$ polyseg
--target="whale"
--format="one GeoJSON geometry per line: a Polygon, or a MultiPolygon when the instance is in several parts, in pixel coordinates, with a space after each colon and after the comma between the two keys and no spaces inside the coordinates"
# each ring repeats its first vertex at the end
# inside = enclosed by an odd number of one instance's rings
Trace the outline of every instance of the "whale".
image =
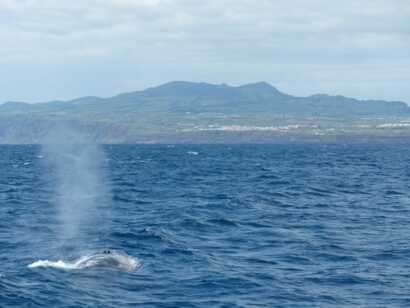
{"type": "Polygon", "coordinates": [[[60,260],[56,261],[44,260],[39,260],[32,263],[27,266],[30,268],[52,268],[66,270],[78,270],[95,267],[100,268],[115,268],[121,270],[130,272],[138,269],[141,265],[141,261],[137,258],[130,256],[122,251],[107,249],[105,249],[94,253],[87,254],[79,258],[72,261],[68,261],[60,260]]]}

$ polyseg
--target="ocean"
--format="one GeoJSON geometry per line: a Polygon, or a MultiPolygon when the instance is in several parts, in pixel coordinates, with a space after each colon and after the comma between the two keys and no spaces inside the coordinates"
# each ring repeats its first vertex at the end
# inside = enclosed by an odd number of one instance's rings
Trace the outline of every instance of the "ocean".
{"type": "Polygon", "coordinates": [[[40,146],[0,145],[0,307],[331,307],[410,307],[410,146],[404,143],[380,144],[286,144],[264,145],[109,145],[98,147],[77,146],[55,152],[40,146]]]}

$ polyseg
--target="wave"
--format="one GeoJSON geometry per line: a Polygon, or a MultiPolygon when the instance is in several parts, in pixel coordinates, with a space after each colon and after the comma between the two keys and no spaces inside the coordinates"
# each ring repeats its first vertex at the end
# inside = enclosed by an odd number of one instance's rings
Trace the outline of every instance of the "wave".
{"type": "Polygon", "coordinates": [[[137,269],[141,266],[141,262],[136,258],[130,256],[123,252],[114,250],[103,250],[103,251],[96,253],[86,255],[79,258],[71,262],[67,261],[60,260],[56,261],[44,260],[39,260],[28,265],[29,268],[52,268],[68,270],[77,270],[94,267],[107,267],[116,268],[127,271],[133,271],[137,269]]]}

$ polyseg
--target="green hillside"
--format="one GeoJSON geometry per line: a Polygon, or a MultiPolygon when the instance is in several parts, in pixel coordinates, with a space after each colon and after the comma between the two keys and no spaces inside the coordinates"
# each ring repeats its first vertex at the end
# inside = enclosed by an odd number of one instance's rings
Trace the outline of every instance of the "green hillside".
{"type": "Polygon", "coordinates": [[[175,81],[160,86],[107,98],[85,97],[69,101],[56,101],[33,104],[21,102],[6,102],[0,106],[0,143],[42,143],[50,131],[62,124],[80,129],[98,142],[109,143],[160,142],[269,142],[270,140],[336,138],[343,136],[400,137],[408,134],[407,118],[410,118],[410,108],[403,102],[389,102],[378,100],[358,100],[341,96],[332,96],[321,94],[304,97],[296,97],[281,92],[270,84],[263,82],[234,87],[223,84],[221,85],[175,81]]]}

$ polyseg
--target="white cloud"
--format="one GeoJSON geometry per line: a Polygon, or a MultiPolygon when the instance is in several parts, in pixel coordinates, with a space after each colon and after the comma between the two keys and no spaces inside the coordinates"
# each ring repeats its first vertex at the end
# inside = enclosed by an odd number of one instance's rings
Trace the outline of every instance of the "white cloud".
{"type": "Polygon", "coordinates": [[[410,60],[407,54],[410,49],[410,0],[348,0],[341,2],[318,0],[210,0],[206,1],[188,0],[84,0],[80,1],[30,0],[0,0],[0,66],[8,73],[0,75],[1,101],[13,99],[41,100],[89,95],[109,95],[175,79],[198,80],[238,84],[258,80],[267,80],[293,94],[308,94],[316,92],[330,92],[354,96],[410,101],[410,90],[404,81],[410,72],[410,60]]]}

